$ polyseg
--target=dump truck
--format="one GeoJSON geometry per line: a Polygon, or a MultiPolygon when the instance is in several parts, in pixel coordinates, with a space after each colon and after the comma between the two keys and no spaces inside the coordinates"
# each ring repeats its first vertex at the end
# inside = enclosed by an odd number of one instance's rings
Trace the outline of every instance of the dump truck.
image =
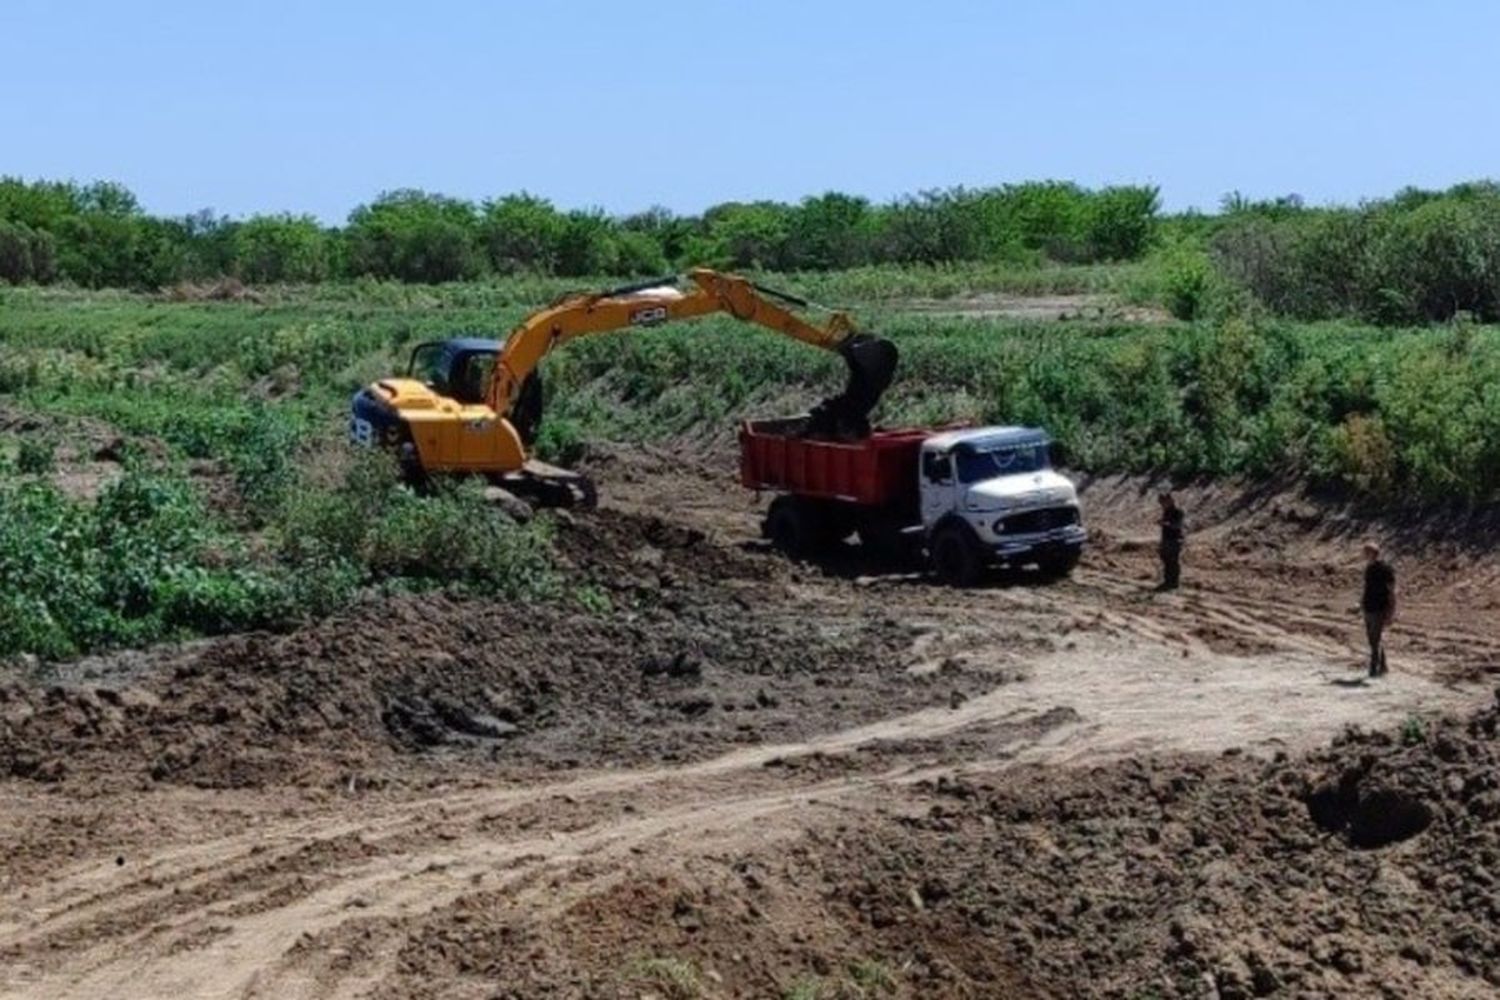
{"type": "Polygon", "coordinates": [[[817,440],[802,434],[803,418],[743,422],[739,433],[741,482],[750,490],[775,493],[762,525],[763,534],[777,547],[798,558],[812,555],[857,536],[863,546],[889,556],[914,555],[924,559],[941,580],[957,586],[973,585],[988,565],[1033,566],[1052,576],[1066,576],[1078,562],[1087,538],[1074,483],[1052,468],[1050,437],[1039,428],[1015,426],[877,430],[856,441],[817,440]]]}

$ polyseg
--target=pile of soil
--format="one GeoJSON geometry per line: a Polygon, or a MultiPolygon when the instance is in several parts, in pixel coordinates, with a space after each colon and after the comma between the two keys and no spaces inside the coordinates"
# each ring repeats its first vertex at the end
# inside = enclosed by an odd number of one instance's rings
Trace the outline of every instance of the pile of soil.
{"type": "MultiPolygon", "coordinates": [[[[941,780],[926,787],[926,815],[844,838],[846,850],[826,854],[827,891],[857,923],[880,931],[895,950],[913,953],[936,942],[983,939],[984,948],[1043,994],[1202,996],[1331,995],[1482,995],[1500,985],[1500,711],[1492,707],[1465,721],[1445,719],[1425,731],[1413,725],[1400,734],[1348,732],[1328,749],[1304,759],[1257,763],[1236,754],[1213,760],[1171,759],[1128,762],[1083,773],[1050,771],[985,783],[941,780]]],[[[978,985],[987,970],[958,966],[963,981],[978,985]]]]}
{"type": "Polygon", "coordinates": [[[903,705],[923,705],[937,696],[901,670],[912,630],[872,610],[808,616],[777,597],[777,584],[746,591],[744,581],[774,577],[776,562],[703,544],[702,536],[627,516],[603,513],[569,520],[558,542],[565,558],[575,563],[569,579],[592,581],[611,601],[609,610],[593,614],[574,601],[516,605],[433,594],[384,599],[286,635],[248,634],[180,650],[111,659],[117,668],[85,679],[68,667],[49,684],[29,678],[0,682],[0,774],[45,781],[99,774],[216,786],[384,780],[379,772],[403,756],[447,754],[463,759],[557,766],[688,760],[739,743],[796,738],[825,725],[862,721],[903,705]]]}
{"type": "Polygon", "coordinates": [[[1089,770],[1023,769],[982,781],[938,778],[891,797],[882,815],[860,814],[812,826],[799,842],[770,851],[685,860],[643,858],[631,876],[585,887],[557,884],[557,909],[544,916],[501,893],[475,893],[434,914],[407,936],[383,996],[448,996],[463,983],[486,984],[496,997],[753,997],[797,994],[839,997],[1035,997],[1486,996],[1500,986],[1500,707],[1445,721],[1419,733],[1348,732],[1327,749],[1303,758],[1260,762],[1232,753],[1222,757],[1131,760],[1089,770]]]}

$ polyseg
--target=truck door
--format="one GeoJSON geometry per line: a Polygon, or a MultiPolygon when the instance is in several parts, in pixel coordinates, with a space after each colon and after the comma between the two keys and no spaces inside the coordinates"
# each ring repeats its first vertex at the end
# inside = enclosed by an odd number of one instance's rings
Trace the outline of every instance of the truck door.
{"type": "Polygon", "coordinates": [[[929,528],[944,516],[953,510],[956,485],[952,454],[929,451],[924,451],[922,455],[920,475],[920,499],[923,526],[929,528]]]}

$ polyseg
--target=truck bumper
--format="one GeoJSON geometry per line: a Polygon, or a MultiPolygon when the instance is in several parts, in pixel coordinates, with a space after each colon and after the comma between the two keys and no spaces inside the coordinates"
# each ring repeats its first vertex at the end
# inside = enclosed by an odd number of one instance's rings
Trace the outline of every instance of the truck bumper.
{"type": "Polygon", "coordinates": [[[1039,532],[1002,537],[989,545],[996,558],[1001,561],[1013,561],[1017,558],[1050,549],[1081,547],[1086,542],[1088,535],[1084,527],[1074,524],[1039,532]]]}

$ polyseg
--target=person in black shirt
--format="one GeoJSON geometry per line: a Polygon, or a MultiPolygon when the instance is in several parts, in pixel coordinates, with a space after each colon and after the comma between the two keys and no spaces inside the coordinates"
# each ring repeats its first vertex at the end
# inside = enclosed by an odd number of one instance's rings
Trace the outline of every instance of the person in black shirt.
{"type": "Polygon", "coordinates": [[[1183,511],[1177,505],[1173,493],[1169,490],[1159,493],[1159,502],[1161,507],[1159,552],[1163,568],[1163,580],[1157,589],[1163,591],[1177,589],[1180,583],[1181,557],[1185,534],[1184,517],[1183,511]]]}
{"type": "Polygon", "coordinates": [[[1364,544],[1366,564],[1362,597],[1360,606],[1364,616],[1370,651],[1369,675],[1376,678],[1387,672],[1386,654],[1383,645],[1383,632],[1394,618],[1396,607],[1396,593],[1395,574],[1389,564],[1381,560],[1379,546],[1372,542],[1364,544]]]}

